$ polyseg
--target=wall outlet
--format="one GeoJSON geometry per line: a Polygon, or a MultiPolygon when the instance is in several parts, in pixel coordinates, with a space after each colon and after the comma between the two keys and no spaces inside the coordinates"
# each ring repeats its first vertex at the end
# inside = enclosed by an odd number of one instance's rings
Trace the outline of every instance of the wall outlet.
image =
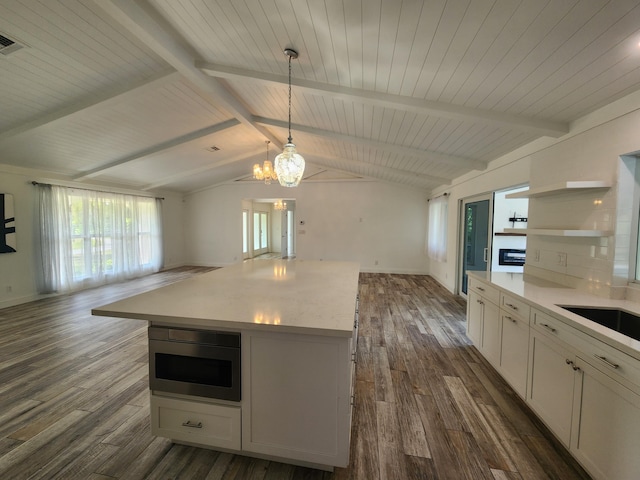
{"type": "Polygon", "coordinates": [[[563,252],[558,252],[557,257],[557,264],[560,266],[566,267],[567,265],[567,253],[563,252]]]}

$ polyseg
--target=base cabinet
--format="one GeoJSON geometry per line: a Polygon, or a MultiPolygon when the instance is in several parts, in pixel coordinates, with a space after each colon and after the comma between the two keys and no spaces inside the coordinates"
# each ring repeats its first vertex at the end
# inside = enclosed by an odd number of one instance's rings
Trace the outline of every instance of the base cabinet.
{"type": "Polygon", "coordinates": [[[350,338],[327,337],[287,334],[264,334],[251,332],[243,335],[243,380],[242,445],[243,451],[324,465],[347,466],[349,457],[351,402],[352,351],[350,338]]]}
{"type": "Polygon", "coordinates": [[[526,391],[529,344],[529,326],[528,319],[525,321],[512,314],[501,313],[501,330],[502,336],[500,346],[500,372],[507,381],[523,399],[526,395],[526,391]]]}
{"type": "Polygon", "coordinates": [[[531,332],[529,381],[527,399],[529,404],[546,424],[568,448],[570,444],[574,386],[573,353],[563,345],[534,330],[531,332]]]}
{"type": "Polygon", "coordinates": [[[239,450],[241,446],[241,406],[229,406],[162,396],[151,394],[151,427],[152,434],[178,441],[197,444],[212,447],[239,450]]]}
{"type": "Polygon", "coordinates": [[[640,395],[612,379],[579,356],[576,360],[576,391],[573,412],[571,443],[571,451],[578,461],[584,465],[594,478],[602,480],[635,480],[640,478],[640,455],[638,455],[638,440],[640,436],[640,395]]]}
{"type": "Polygon", "coordinates": [[[498,306],[487,299],[473,291],[470,291],[468,304],[467,327],[467,334],[474,344],[492,364],[496,366],[499,364],[500,352],[500,315],[498,306]]]}

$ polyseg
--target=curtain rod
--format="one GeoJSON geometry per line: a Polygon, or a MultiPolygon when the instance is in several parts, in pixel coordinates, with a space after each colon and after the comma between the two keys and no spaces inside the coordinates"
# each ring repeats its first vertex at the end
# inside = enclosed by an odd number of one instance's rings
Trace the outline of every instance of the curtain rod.
{"type": "Polygon", "coordinates": [[[442,194],[434,197],[427,200],[428,202],[430,201],[438,198],[443,196],[447,197],[446,196],[450,195],[450,193],[446,192],[442,194]]]}
{"type": "MultiPolygon", "coordinates": [[[[73,189],[103,193],[110,193],[114,194],[116,193],[123,194],[119,192],[110,191],[106,190],[99,190],[87,188],[77,187],[73,187],[61,185],[54,185],[57,186],[73,189]]],[[[135,194],[127,194],[129,193],[123,195],[128,195],[137,196],[145,198],[153,198],[161,200],[165,200],[165,197],[154,197],[150,195],[148,196],[135,194]]],[[[35,185],[54,186],[53,184],[44,183],[35,181],[31,181],[32,185],[37,186],[35,185]]]]}

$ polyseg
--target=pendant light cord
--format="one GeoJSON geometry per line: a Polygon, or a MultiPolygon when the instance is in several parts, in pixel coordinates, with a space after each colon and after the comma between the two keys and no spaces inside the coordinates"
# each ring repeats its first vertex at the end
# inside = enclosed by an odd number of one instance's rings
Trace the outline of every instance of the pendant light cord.
{"type": "Polygon", "coordinates": [[[291,78],[292,74],[291,59],[292,59],[291,55],[288,55],[289,59],[288,64],[289,62],[289,84],[288,95],[289,107],[288,126],[289,130],[288,143],[290,144],[292,143],[291,128],[291,78]]]}

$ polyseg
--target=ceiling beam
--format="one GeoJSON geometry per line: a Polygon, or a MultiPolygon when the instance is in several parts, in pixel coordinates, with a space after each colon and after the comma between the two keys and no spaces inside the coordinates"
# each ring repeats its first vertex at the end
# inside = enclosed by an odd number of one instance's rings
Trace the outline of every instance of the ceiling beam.
{"type": "Polygon", "coordinates": [[[136,37],[196,86],[216,104],[220,104],[243,124],[270,141],[279,148],[283,148],[281,141],[262,126],[255,124],[252,120],[252,115],[241,100],[218,80],[207,75],[195,67],[196,53],[178,33],[151,7],[147,3],[136,0],[94,0],[95,4],[103,10],[136,37]]]}
{"type": "MultiPolygon", "coordinates": [[[[388,175],[405,178],[413,182],[417,178],[431,184],[446,185],[451,185],[451,179],[449,178],[423,174],[401,169],[377,165],[367,162],[339,157],[324,155],[315,157],[308,162],[333,170],[340,171],[353,175],[363,175],[363,174],[346,170],[338,170],[329,165],[329,160],[336,160],[341,162],[345,162],[351,165],[367,168],[388,175]]],[[[367,175],[369,178],[373,178],[379,181],[384,181],[394,183],[398,183],[375,176],[367,175]]]]}
{"type": "Polygon", "coordinates": [[[177,72],[172,70],[170,73],[164,72],[163,73],[136,83],[127,85],[126,89],[122,89],[105,93],[97,97],[93,96],[90,100],[72,105],[49,114],[42,115],[32,121],[20,125],[14,128],[0,132],[0,141],[21,134],[43,127],[47,126],[55,122],[77,115],[95,114],[99,110],[108,108],[120,103],[135,99],[147,91],[156,89],[179,80],[182,76],[177,72]]]}
{"type": "Polygon", "coordinates": [[[187,178],[232,163],[247,160],[261,154],[264,151],[261,149],[250,152],[246,152],[242,154],[222,160],[218,162],[186,171],[166,177],[153,183],[142,187],[142,190],[146,191],[155,189],[174,182],[179,179],[187,178]]]}
{"type": "MultiPolygon", "coordinates": [[[[485,170],[487,166],[486,162],[470,158],[448,155],[437,152],[390,144],[386,143],[326,130],[314,128],[298,124],[292,124],[291,129],[318,137],[329,138],[352,144],[357,144],[379,150],[401,155],[409,156],[450,166],[453,165],[462,168],[481,170],[485,170]]],[[[288,123],[281,120],[255,116],[253,118],[256,123],[287,129],[288,123]]]]}
{"type": "MultiPolygon", "coordinates": [[[[419,114],[428,115],[457,120],[477,122],[507,128],[536,133],[541,136],[548,136],[557,138],[569,132],[569,124],[565,123],[548,121],[517,115],[429,100],[329,84],[296,78],[292,78],[291,83],[299,89],[314,95],[329,96],[350,102],[357,101],[370,105],[409,111],[419,114]]],[[[288,76],[267,73],[203,62],[197,62],[195,66],[211,77],[230,79],[242,78],[269,83],[288,84],[289,80],[288,76]]]]}
{"type": "Polygon", "coordinates": [[[73,180],[80,180],[98,175],[109,169],[131,162],[149,155],[158,153],[175,147],[194,140],[231,128],[240,124],[238,120],[234,118],[218,124],[207,127],[153,146],[98,167],[73,176],[73,180]]]}

